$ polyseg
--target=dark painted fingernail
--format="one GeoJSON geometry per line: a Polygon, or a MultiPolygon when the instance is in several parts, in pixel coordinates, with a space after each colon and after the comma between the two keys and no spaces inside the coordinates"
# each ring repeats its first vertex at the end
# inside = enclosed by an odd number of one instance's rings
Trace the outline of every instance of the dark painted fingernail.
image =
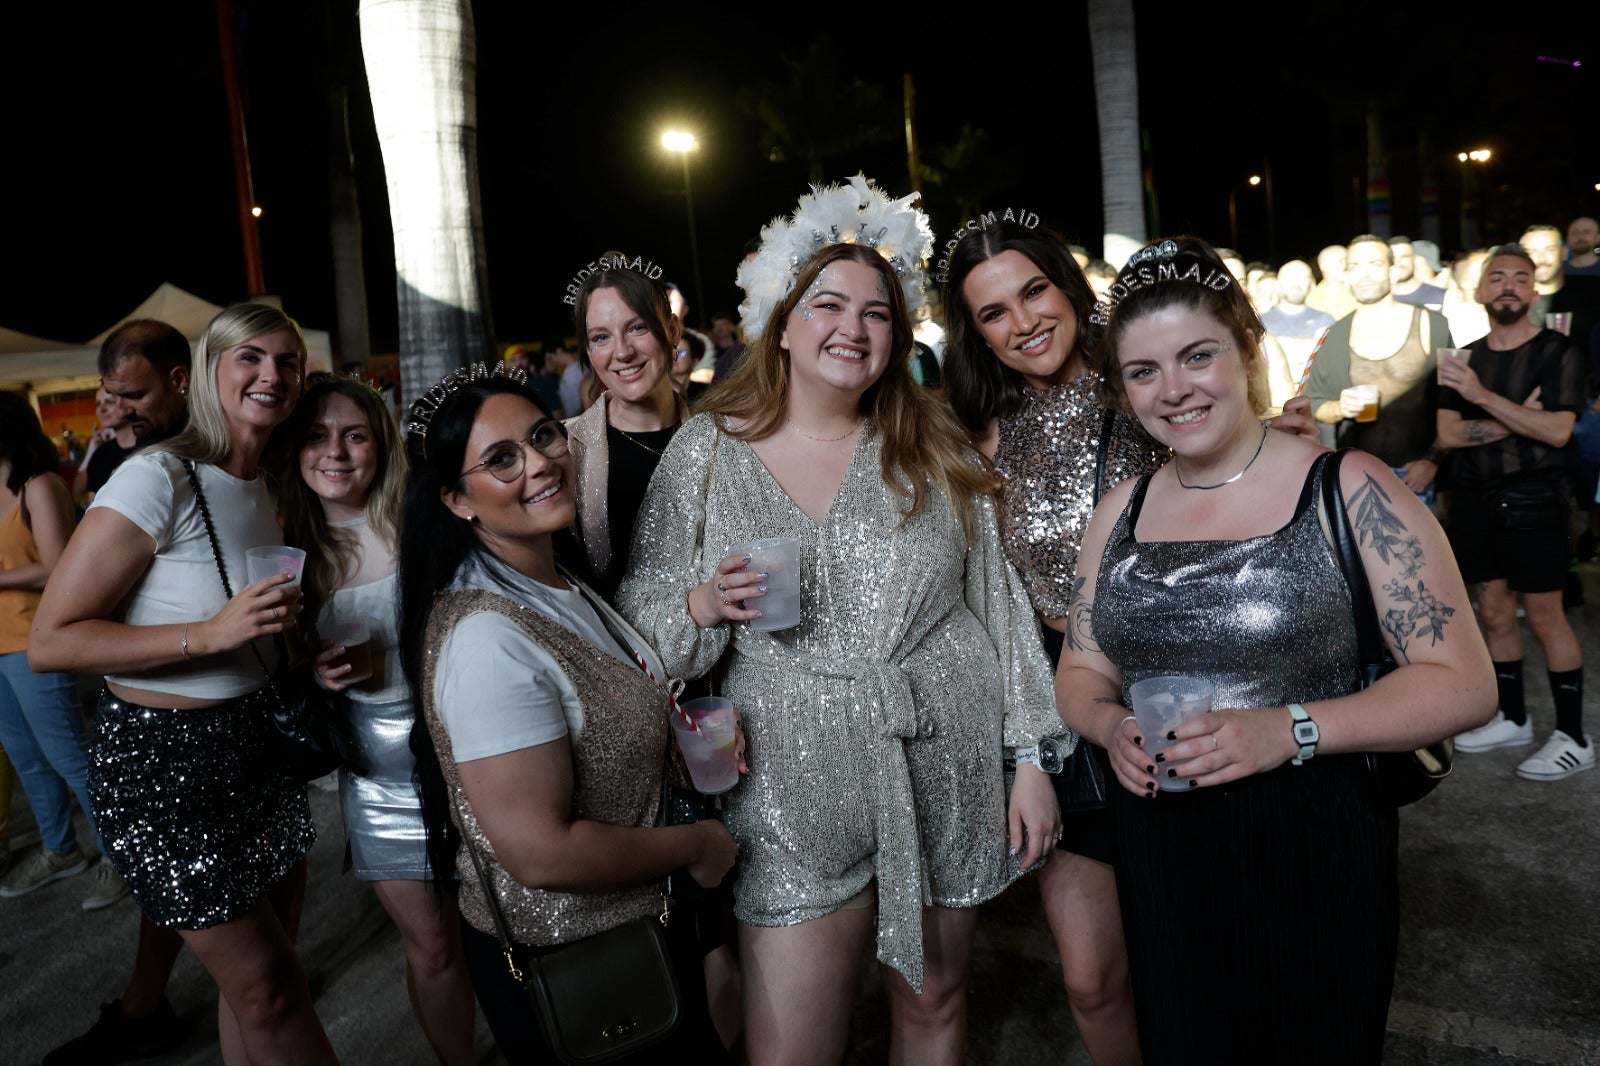
{"type": "Polygon", "coordinates": [[[1166,735],[1166,740],[1173,741],[1177,739],[1174,731],[1168,731],[1166,735]]]}
{"type": "Polygon", "coordinates": [[[1160,763],[1165,761],[1164,753],[1158,753],[1155,757],[1157,762],[1160,763]]]}
{"type": "Polygon", "coordinates": [[[1169,777],[1176,777],[1176,772],[1175,768],[1170,768],[1166,771],[1169,777]]]}
{"type": "Polygon", "coordinates": [[[1156,769],[1154,765],[1147,765],[1147,773],[1153,774],[1156,769]]]}
{"type": "Polygon", "coordinates": [[[1144,786],[1147,791],[1153,791],[1154,787],[1154,782],[1146,782],[1144,786]]]}
{"type": "Polygon", "coordinates": [[[742,557],[742,561],[747,564],[752,560],[752,556],[747,554],[742,557]]]}
{"type": "Polygon", "coordinates": [[[1188,782],[1188,787],[1192,789],[1198,787],[1198,782],[1191,778],[1188,782]]]}
{"type": "Polygon", "coordinates": [[[1135,744],[1142,747],[1143,739],[1144,738],[1136,736],[1134,739],[1135,744]]]}

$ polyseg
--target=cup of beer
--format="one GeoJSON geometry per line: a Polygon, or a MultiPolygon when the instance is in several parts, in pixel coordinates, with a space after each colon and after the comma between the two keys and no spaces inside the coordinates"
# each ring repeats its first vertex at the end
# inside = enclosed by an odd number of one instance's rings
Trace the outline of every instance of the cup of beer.
{"type": "Polygon", "coordinates": [[[1380,391],[1377,385],[1354,385],[1344,390],[1353,399],[1361,404],[1361,409],[1354,421],[1361,423],[1368,423],[1377,421],[1380,398],[1380,391]]]}

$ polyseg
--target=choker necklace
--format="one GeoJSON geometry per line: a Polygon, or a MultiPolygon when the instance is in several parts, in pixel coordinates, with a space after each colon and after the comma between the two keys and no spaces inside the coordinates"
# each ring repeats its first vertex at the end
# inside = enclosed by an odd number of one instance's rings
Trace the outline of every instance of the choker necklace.
{"type": "Polygon", "coordinates": [[[1173,464],[1175,474],[1182,488],[1194,490],[1208,490],[1220,488],[1238,481],[1251,467],[1260,455],[1270,428],[1263,423],[1261,439],[1255,452],[1242,469],[1232,476],[1223,481],[1209,485],[1193,485],[1185,483],[1182,476],[1181,469],[1175,459],[1173,464]]]}
{"type": "MultiPolygon", "coordinates": [[[[612,430],[614,429],[632,443],[638,447],[657,456],[658,458],[663,457],[663,452],[644,443],[627,431],[617,426],[608,424],[612,430]]],[[[676,427],[662,427],[664,430],[676,427]]]]}
{"type": "Polygon", "coordinates": [[[831,443],[843,440],[855,434],[861,429],[863,423],[860,419],[851,430],[837,437],[831,438],[818,437],[801,430],[792,420],[786,419],[786,422],[792,431],[801,436],[813,441],[825,443],[831,443]]]}

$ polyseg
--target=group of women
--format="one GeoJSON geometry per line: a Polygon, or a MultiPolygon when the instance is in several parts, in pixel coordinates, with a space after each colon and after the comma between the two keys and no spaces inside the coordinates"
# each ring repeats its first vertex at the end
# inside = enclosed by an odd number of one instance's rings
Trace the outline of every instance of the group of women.
{"type": "Polygon", "coordinates": [[[261,668],[336,617],[365,617],[374,637],[371,677],[357,682],[344,645],[317,645],[317,676],[345,696],[360,755],[340,780],[350,861],[400,927],[415,1015],[441,1062],[472,1059],[473,997],[510,1062],[549,1061],[550,1047],[511,966],[655,911],[668,874],[713,890],[708,906],[668,923],[672,962],[688,995],[683,1022],[640,1061],[686,1051],[705,1061],[830,1062],[844,1057],[863,950],[874,948],[889,1001],[894,1060],[954,1064],[964,1056],[967,976],[978,907],[1036,870],[1078,1028],[1094,1062],[1377,1061],[1394,964],[1395,823],[1353,753],[1405,750],[1487,720],[1495,686],[1458,572],[1435,521],[1381,464],[1356,454],[1340,484],[1412,539],[1405,554],[1368,539],[1360,552],[1373,588],[1426,587],[1464,621],[1394,651],[1400,668],[1358,693],[1349,605],[1318,501],[1323,465],[1302,412],[1262,421],[1260,321],[1211,248],[1186,238],[1140,252],[1098,308],[1067,243],[1048,230],[1005,221],[967,229],[949,257],[944,391],[919,386],[910,365],[931,235],[921,211],[858,178],[807,196],[740,269],[749,354],[689,412],[669,375],[680,332],[662,283],[615,254],[576,286],[575,328],[601,398],[576,420],[556,421],[518,373],[480,366],[456,371],[416,400],[401,431],[377,394],[355,380],[304,376],[305,344],[292,320],[261,304],[224,310],[198,344],[188,430],[126,462],[97,497],[46,586],[28,655],[35,668],[104,674],[88,779],[97,824],[142,909],[181,934],[218,982],[221,1041],[228,1061],[331,1061],[293,945],[313,832],[304,787],[268,758],[270,704],[261,668]],[[713,819],[666,825],[660,811],[680,681],[730,698],[739,709],[742,777],[713,819]],[[1213,679],[1217,711],[1169,736],[1182,779],[1146,757],[1125,693],[1134,680],[1170,672],[1213,679]],[[788,630],[757,629],[768,580],[735,545],[772,536],[800,541],[802,617],[788,630]],[[1116,783],[1106,809],[1065,815],[1040,749],[1071,757],[1078,744],[1116,783]],[[248,547],[287,540],[309,552],[303,582],[241,580],[248,547]],[[1321,729],[1308,759],[1290,707],[1321,729]]]}

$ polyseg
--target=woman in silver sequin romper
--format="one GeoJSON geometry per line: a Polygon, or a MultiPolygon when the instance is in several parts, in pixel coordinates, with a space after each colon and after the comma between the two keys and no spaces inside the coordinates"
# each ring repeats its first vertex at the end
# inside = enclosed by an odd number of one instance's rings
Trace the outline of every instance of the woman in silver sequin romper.
{"type": "MultiPolygon", "coordinates": [[[[1128,416],[1101,406],[1099,377],[1089,366],[1098,331],[1089,321],[1094,297],[1065,240],[1046,228],[1004,220],[966,230],[948,254],[944,296],[947,338],[943,380],[953,408],[1000,473],[999,526],[1002,545],[1023,579],[1042,624],[1047,654],[1058,660],[1079,546],[1099,491],[1158,468],[1167,456],[1128,416]]],[[[1090,1058],[1100,1066],[1138,1063],[1139,1047],[1114,871],[1108,811],[1064,812],[1062,840],[1038,874],[1040,894],[1060,958],[1073,1018],[1090,1058]]]]}
{"type": "Polygon", "coordinates": [[[844,1054],[861,955],[875,931],[899,1060],[949,1064],[961,1060],[965,981],[977,906],[999,894],[1054,841],[1060,816],[1045,774],[1024,766],[1008,802],[1001,766],[1003,748],[1061,732],[1036,623],[1019,579],[999,548],[989,474],[946,407],[914,381],[910,368],[912,326],[904,284],[889,257],[907,267],[927,254],[891,236],[906,220],[860,177],[817,193],[816,200],[882,215],[811,221],[802,210],[763,232],[763,254],[740,271],[748,298],[740,313],[757,338],[733,376],[713,388],[670,446],[643,505],[618,604],[678,675],[712,675],[745,716],[751,773],[728,794],[726,818],[744,857],[734,887],[748,1049],[753,1061],[833,1061],[844,1054]],[[761,616],[764,576],[728,550],[743,541],[777,535],[801,540],[801,619],[793,628],[765,633],[743,624],[761,616]],[[888,244],[810,244],[810,234],[871,233],[888,244]]]}
{"type": "Polygon", "coordinates": [[[1323,525],[1319,489],[1325,448],[1263,427],[1257,415],[1267,400],[1252,378],[1261,326],[1247,299],[1212,249],[1191,237],[1154,245],[1132,258],[1096,315],[1106,321],[1110,391],[1175,458],[1155,474],[1122,483],[1103,498],[1084,538],[1057,689],[1068,722],[1106,747],[1120,787],[1112,789],[1119,885],[1143,1054],[1147,1063],[1378,1063],[1381,1056],[1397,941],[1397,816],[1366,772],[1362,752],[1411,750],[1487,720],[1496,703],[1493,670],[1446,538],[1429,510],[1374,456],[1352,451],[1339,478],[1397,669],[1357,692],[1355,633],[1348,590],[1323,525]],[[1204,677],[1216,685],[1214,709],[1167,732],[1165,750],[1153,757],[1126,703],[1129,685],[1168,673],[1204,677]]]}
{"type": "Polygon", "coordinates": [[[396,421],[382,395],[358,378],[312,374],[289,428],[291,469],[283,471],[280,505],[288,541],[308,552],[302,587],[306,612],[316,616],[321,643],[317,674],[324,687],[345,694],[347,721],[359,762],[339,770],[340,798],[350,867],[357,878],[368,882],[401,934],[411,1003],[426,1038],[442,1064],[475,1063],[473,992],[462,953],[453,871],[444,890],[435,892],[410,741],[417,709],[398,657],[397,550],[407,463],[396,421]],[[365,623],[371,638],[352,649],[339,643],[338,624],[365,623]]]}
{"type": "Polygon", "coordinates": [[[273,756],[271,695],[249,642],[272,664],[277,636],[295,627],[300,595],[283,574],[246,584],[248,548],[284,542],[275,507],[259,473],[261,456],[300,395],[307,350],[300,328],[276,307],[246,302],[218,313],[199,341],[188,384],[189,425],[176,438],[126,459],[100,491],[52,574],[37,613],[29,660],[34,668],[106,675],[91,742],[89,787],[97,826],[141,909],[157,924],[175,928],[218,984],[220,1041],[230,1060],[334,1062],[334,1052],[314,1012],[306,975],[292,947],[305,885],[305,857],[316,838],[304,787],[273,756]],[[237,592],[228,600],[218,569],[219,555],[237,592]],[[208,535],[205,510],[218,531],[215,546],[208,535]]]}

